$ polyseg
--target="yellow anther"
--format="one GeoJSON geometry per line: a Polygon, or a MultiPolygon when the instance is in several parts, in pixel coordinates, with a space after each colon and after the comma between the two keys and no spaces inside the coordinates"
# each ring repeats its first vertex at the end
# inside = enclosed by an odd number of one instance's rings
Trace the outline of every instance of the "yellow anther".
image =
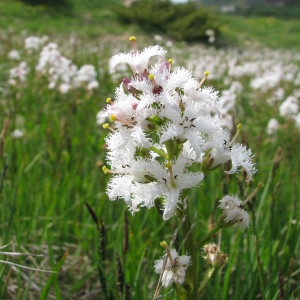
{"type": "Polygon", "coordinates": [[[164,241],[160,242],[160,245],[165,248],[169,247],[168,246],[166,242],[167,241],[164,241]]]}
{"type": "Polygon", "coordinates": [[[237,130],[239,130],[239,132],[242,128],[242,124],[240,122],[237,126],[237,130]]]}
{"type": "Polygon", "coordinates": [[[104,125],[103,123],[103,128],[106,129],[109,127],[109,123],[105,123],[104,125]]]}
{"type": "Polygon", "coordinates": [[[103,173],[106,174],[110,173],[110,170],[104,165],[102,168],[103,173]]]}
{"type": "Polygon", "coordinates": [[[168,62],[170,64],[174,63],[173,62],[173,59],[169,59],[168,62]]]}
{"type": "Polygon", "coordinates": [[[207,78],[209,74],[209,73],[210,72],[206,71],[205,70],[204,75],[199,84],[199,88],[201,88],[202,84],[204,83],[207,78]]]}
{"type": "Polygon", "coordinates": [[[107,103],[110,103],[111,102],[111,98],[108,97],[106,100],[107,103]]]}
{"type": "Polygon", "coordinates": [[[109,118],[111,121],[115,121],[116,120],[116,116],[113,114],[112,115],[111,114],[109,118]]]}
{"type": "Polygon", "coordinates": [[[149,74],[148,77],[150,80],[154,80],[154,75],[153,74],[149,74]]]}
{"type": "Polygon", "coordinates": [[[133,53],[137,53],[137,50],[135,42],[136,38],[135,36],[130,36],[129,40],[132,42],[132,49],[133,53]]]}

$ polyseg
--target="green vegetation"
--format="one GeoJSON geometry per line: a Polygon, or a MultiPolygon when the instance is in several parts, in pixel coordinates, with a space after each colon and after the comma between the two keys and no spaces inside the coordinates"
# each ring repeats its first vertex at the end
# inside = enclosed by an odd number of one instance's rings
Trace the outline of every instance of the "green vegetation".
{"type": "MultiPolygon", "coordinates": [[[[45,255],[41,257],[11,257],[9,261],[44,270],[61,270],[57,273],[50,274],[10,267],[0,264],[0,299],[152,299],[158,278],[153,271],[153,261],[160,258],[163,252],[159,244],[163,240],[171,241],[174,230],[180,225],[172,221],[163,223],[160,214],[154,209],[143,209],[132,217],[123,201],[109,202],[105,193],[108,177],[100,170],[105,158],[105,137],[108,131],[96,124],[96,113],[104,107],[107,96],[113,98],[117,82],[108,71],[108,61],[115,49],[130,50],[128,35],[141,35],[137,42],[139,48],[153,43],[152,33],[147,34],[137,25],[119,24],[115,10],[121,1],[92,1],[69,0],[70,11],[52,9],[44,5],[31,6],[18,1],[0,1],[0,38],[0,195],[1,218],[0,227],[1,245],[14,244],[2,250],[45,255]],[[57,42],[63,53],[79,66],[88,63],[97,67],[100,88],[92,93],[79,89],[63,95],[55,90],[49,90],[46,79],[31,71],[25,86],[9,87],[7,83],[10,69],[19,63],[6,58],[11,49],[18,49],[33,71],[37,61],[37,54],[26,54],[23,47],[24,38],[32,34],[39,35],[47,34],[51,42],[57,42]],[[24,136],[18,139],[12,137],[15,128],[22,129],[24,136]],[[123,281],[116,282],[116,273],[123,281]]],[[[278,299],[284,292],[286,299],[297,299],[299,295],[299,247],[300,143],[300,133],[292,121],[286,121],[275,138],[268,137],[265,131],[268,122],[280,105],[267,106],[266,101],[276,88],[266,93],[255,92],[249,88],[250,77],[245,75],[239,79],[244,88],[242,95],[237,100],[236,123],[241,122],[244,128],[239,139],[252,148],[259,171],[253,183],[244,184],[244,173],[233,176],[231,182],[221,169],[211,172],[202,186],[195,190],[191,202],[197,209],[197,236],[199,240],[209,231],[208,220],[213,223],[218,213],[217,202],[224,193],[234,193],[245,199],[261,180],[265,185],[248,208],[252,223],[248,231],[229,228],[222,231],[221,249],[229,255],[229,264],[214,275],[207,288],[205,299],[278,299]]],[[[223,43],[239,47],[241,51],[268,46],[274,48],[287,48],[298,52],[300,48],[299,34],[299,20],[283,20],[272,17],[246,17],[219,15],[223,43]]],[[[189,56],[187,43],[173,43],[170,56],[187,64],[189,56]]],[[[224,78],[206,82],[221,91],[226,88],[224,78]]],[[[298,87],[292,80],[281,85],[289,96],[298,87]]],[[[174,299],[172,291],[162,299],[174,299]]],[[[205,272],[205,262],[199,258],[205,272]]],[[[204,60],[199,50],[199,60],[204,60]]]]}
{"type": "Polygon", "coordinates": [[[294,5],[280,6],[251,6],[243,10],[239,10],[238,12],[246,17],[272,17],[285,20],[289,20],[293,19],[298,20],[300,11],[300,6],[295,3],[294,5]]]}
{"type": "Polygon", "coordinates": [[[300,41],[297,33],[300,31],[300,23],[297,19],[283,20],[272,17],[255,17],[227,16],[221,16],[223,27],[221,28],[221,32],[228,44],[232,44],[237,46],[241,45],[245,47],[253,48],[254,47],[258,48],[264,46],[275,48],[296,49],[300,49],[300,41]]]}
{"type": "MultiPolygon", "coordinates": [[[[2,28],[10,28],[17,31],[26,29],[27,32],[39,34],[57,35],[57,33],[66,35],[75,34],[84,37],[97,37],[109,34],[115,34],[120,35],[126,33],[126,28],[118,23],[115,13],[113,13],[113,9],[120,4],[120,0],[112,1],[107,0],[103,1],[89,1],[85,2],[78,0],[68,1],[69,5],[67,10],[64,5],[61,7],[45,5],[28,5],[18,1],[0,1],[0,9],[2,13],[0,23],[2,28]]],[[[128,25],[127,30],[137,30],[128,25]]]]}
{"type": "MultiPolygon", "coordinates": [[[[149,30],[148,36],[154,34],[164,34],[176,38],[182,38],[185,34],[185,39],[189,40],[189,36],[199,38],[207,28],[211,26],[217,29],[217,34],[220,27],[220,36],[217,43],[224,45],[244,46],[247,47],[252,46],[259,47],[266,46],[274,48],[296,49],[300,49],[299,34],[300,26],[297,18],[287,18],[283,20],[282,16],[287,14],[290,11],[294,11],[298,15],[299,7],[295,6],[284,8],[279,8],[283,15],[262,16],[251,14],[244,16],[226,15],[218,14],[216,18],[212,18],[212,23],[206,23],[205,27],[200,26],[199,33],[195,33],[193,22],[194,16],[187,17],[181,21],[182,15],[178,13],[174,16],[180,5],[172,11],[156,18],[151,18],[151,13],[148,17],[149,23],[141,25],[141,21],[135,20],[137,24],[119,23],[116,11],[118,11],[122,1],[118,0],[93,1],[83,2],[79,0],[73,0],[67,2],[69,6],[67,10],[63,7],[60,9],[45,5],[40,5],[30,6],[18,1],[0,1],[0,8],[1,14],[0,24],[1,28],[9,28],[12,33],[21,31],[25,29],[28,34],[45,34],[56,37],[58,36],[79,36],[83,39],[92,38],[96,39],[110,36],[113,40],[120,36],[139,35],[148,35],[143,28],[149,30]],[[170,25],[167,29],[161,30],[164,24],[160,24],[160,19],[166,20],[168,16],[172,16],[173,29],[170,25]],[[187,32],[179,31],[181,22],[187,32]],[[157,29],[157,32],[150,27],[154,24],[157,29]]],[[[122,10],[125,17],[128,13],[128,10],[122,10]]]]}
{"type": "Polygon", "coordinates": [[[124,8],[119,8],[115,10],[122,23],[129,24],[137,24],[143,28],[149,33],[153,33],[157,32],[164,34],[173,39],[181,41],[196,42],[207,42],[208,39],[205,33],[208,29],[213,30],[218,37],[220,23],[217,22],[217,19],[209,10],[199,6],[193,2],[175,5],[168,1],[163,2],[155,0],[144,0],[133,3],[132,7],[124,8]]]}

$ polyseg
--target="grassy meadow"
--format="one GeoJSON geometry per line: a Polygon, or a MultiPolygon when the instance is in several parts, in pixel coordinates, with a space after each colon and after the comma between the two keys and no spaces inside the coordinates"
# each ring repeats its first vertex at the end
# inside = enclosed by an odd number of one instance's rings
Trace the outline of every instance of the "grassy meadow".
{"type": "MultiPolygon", "coordinates": [[[[41,256],[8,256],[2,253],[0,259],[32,268],[56,272],[50,273],[20,268],[12,265],[0,264],[0,299],[152,299],[159,276],[154,273],[153,262],[162,256],[161,240],[170,241],[175,230],[179,225],[174,218],[165,223],[156,209],[144,209],[132,216],[123,201],[109,201],[105,191],[109,175],[104,175],[101,168],[105,161],[105,136],[109,132],[96,122],[96,115],[105,105],[106,97],[113,97],[122,75],[109,73],[108,60],[114,53],[130,50],[129,35],[136,35],[138,49],[159,43],[166,48],[175,65],[189,68],[200,81],[204,71],[209,69],[210,75],[205,84],[219,90],[225,108],[227,97],[234,100],[234,106],[229,109],[235,124],[242,123],[243,127],[238,140],[252,149],[258,171],[252,183],[246,183],[243,171],[228,177],[223,168],[214,170],[205,176],[204,183],[192,193],[191,205],[196,209],[195,234],[199,240],[208,232],[218,215],[217,202],[225,194],[238,194],[242,200],[252,193],[259,182],[265,183],[248,207],[251,222],[248,231],[233,227],[222,230],[221,248],[229,257],[228,265],[215,273],[208,285],[204,299],[300,299],[300,209],[299,205],[300,191],[300,111],[281,113],[284,101],[293,96],[293,105],[298,109],[300,94],[300,21],[292,18],[285,20],[273,17],[258,17],[220,16],[223,36],[230,46],[220,49],[209,46],[172,41],[165,37],[154,37],[155,33],[145,33],[135,25],[120,24],[113,10],[122,1],[84,1],[72,0],[72,6],[61,11],[40,5],[31,6],[18,1],[0,1],[0,169],[1,245],[9,245],[0,251],[28,253],[41,256]],[[49,89],[49,78],[36,70],[42,48],[50,42],[56,43],[61,54],[79,68],[86,64],[94,65],[99,88],[90,89],[83,85],[65,92],[58,84],[49,89]],[[49,37],[37,50],[26,50],[23,43],[28,36],[49,37]],[[25,72],[25,80],[10,82],[10,70],[25,61],[26,68],[18,67],[18,72],[25,72]],[[269,121],[274,117],[278,122],[277,132],[267,132],[269,121]],[[18,50],[19,58],[8,57],[12,49],[18,50]]],[[[164,291],[162,299],[176,299],[176,293],[170,289],[164,291]]],[[[200,279],[207,267],[204,260],[199,259],[202,271],[200,279]]],[[[213,241],[218,242],[219,235],[213,241]]]]}

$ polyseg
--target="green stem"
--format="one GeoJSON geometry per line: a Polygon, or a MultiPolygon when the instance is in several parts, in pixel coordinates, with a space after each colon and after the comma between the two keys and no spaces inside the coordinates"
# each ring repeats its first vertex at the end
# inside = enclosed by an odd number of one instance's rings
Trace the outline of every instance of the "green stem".
{"type": "Polygon", "coordinates": [[[198,290],[198,299],[202,297],[205,291],[207,285],[214,272],[216,268],[216,267],[213,266],[211,267],[206,271],[205,276],[198,290]]]}
{"type": "Polygon", "coordinates": [[[256,236],[254,238],[256,252],[257,264],[258,273],[260,285],[261,291],[262,299],[265,300],[265,292],[263,279],[262,268],[261,262],[258,249],[258,244],[256,236]]]}
{"type": "MultiPolygon", "coordinates": [[[[177,288],[178,299],[197,299],[198,268],[197,270],[198,264],[197,253],[198,248],[195,241],[194,233],[192,229],[192,223],[190,214],[189,209],[189,205],[187,205],[184,216],[184,220],[182,224],[182,229],[183,237],[185,238],[185,242],[184,247],[188,255],[192,256],[192,265],[188,267],[187,271],[184,285],[178,289],[177,288]]],[[[185,195],[182,195],[183,200],[185,195]]]]}
{"type": "Polygon", "coordinates": [[[164,150],[156,148],[157,147],[151,146],[149,149],[158,154],[162,157],[166,159],[169,159],[169,156],[164,150]]]}

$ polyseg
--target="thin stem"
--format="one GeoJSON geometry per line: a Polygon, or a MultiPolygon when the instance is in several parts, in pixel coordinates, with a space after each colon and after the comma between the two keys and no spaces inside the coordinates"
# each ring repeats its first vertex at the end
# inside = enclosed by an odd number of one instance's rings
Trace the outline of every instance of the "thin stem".
{"type": "Polygon", "coordinates": [[[158,154],[162,157],[166,159],[168,159],[168,155],[164,150],[156,148],[157,147],[151,146],[149,149],[158,154]]]}
{"type": "Polygon", "coordinates": [[[215,266],[212,266],[206,271],[205,276],[198,290],[198,299],[203,296],[204,293],[207,285],[214,272],[216,268],[215,266]]]}
{"type": "Polygon", "coordinates": [[[256,252],[257,264],[259,280],[260,284],[262,299],[264,300],[265,298],[265,292],[263,279],[262,272],[262,268],[259,254],[258,249],[258,244],[256,236],[254,238],[256,252]]]}
{"type": "Polygon", "coordinates": [[[198,264],[197,260],[197,250],[199,249],[196,245],[195,239],[192,228],[193,226],[189,210],[189,205],[186,205],[185,214],[184,220],[182,224],[182,233],[185,238],[185,242],[184,246],[186,251],[192,258],[192,264],[187,270],[186,278],[184,286],[185,289],[186,299],[197,299],[197,291],[198,275],[197,268],[198,264]]]}

